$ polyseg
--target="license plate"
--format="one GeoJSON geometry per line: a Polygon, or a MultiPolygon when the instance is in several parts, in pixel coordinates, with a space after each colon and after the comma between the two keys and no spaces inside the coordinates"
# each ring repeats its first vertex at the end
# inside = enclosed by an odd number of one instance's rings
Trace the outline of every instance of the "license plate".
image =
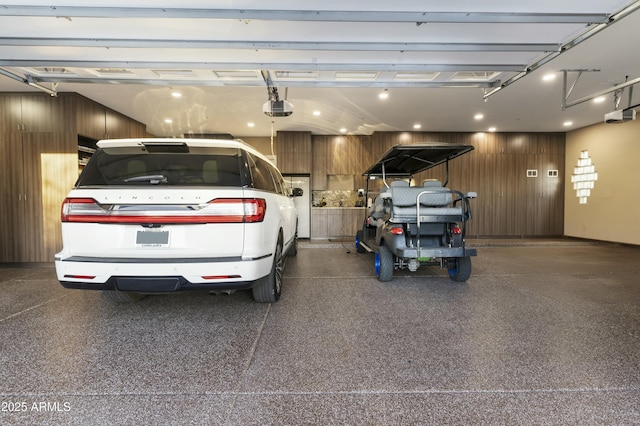
{"type": "Polygon", "coordinates": [[[136,242],[136,246],[147,247],[159,247],[168,246],[169,242],[169,231],[137,231],[136,242]]]}

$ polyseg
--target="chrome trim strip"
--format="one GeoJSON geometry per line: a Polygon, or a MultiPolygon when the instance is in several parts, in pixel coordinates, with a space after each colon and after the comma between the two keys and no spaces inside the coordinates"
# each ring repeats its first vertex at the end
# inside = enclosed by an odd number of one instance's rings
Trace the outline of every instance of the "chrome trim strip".
{"type": "Polygon", "coordinates": [[[248,258],[239,256],[203,258],[111,258],[80,256],[74,256],[67,258],[56,258],[55,261],[68,262],[93,263],[121,263],[126,264],[137,263],[148,264],[181,263],[218,263],[231,262],[254,261],[270,257],[273,254],[268,254],[263,256],[253,257],[248,258]]]}

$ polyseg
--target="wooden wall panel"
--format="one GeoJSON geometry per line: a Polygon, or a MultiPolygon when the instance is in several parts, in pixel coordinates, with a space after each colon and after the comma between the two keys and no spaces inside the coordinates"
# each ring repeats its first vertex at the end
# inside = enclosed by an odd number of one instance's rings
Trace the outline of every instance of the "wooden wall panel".
{"type": "Polygon", "coordinates": [[[76,100],[76,114],[77,130],[78,134],[92,139],[99,140],[105,138],[106,134],[106,111],[105,107],[86,98],[78,96],[76,100]]]}
{"type": "Polygon", "coordinates": [[[107,108],[105,111],[105,137],[110,139],[146,137],[146,126],[141,123],[134,120],[117,112],[107,108]]]}
{"type": "MultiPolygon", "coordinates": [[[[474,216],[468,228],[468,235],[472,237],[501,237],[556,236],[563,235],[564,211],[564,167],[565,133],[454,133],[432,132],[379,132],[367,137],[359,137],[313,136],[312,189],[325,189],[326,174],[355,174],[357,187],[364,187],[366,181],[358,179],[363,171],[392,146],[401,143],[413,143],[433,141],[472,145],[476,148],[471,153],[455,159],[450,163],[449,187],[466,192],[477,192],[478,198],[471,201],[474,216]],[[527,178],[526,169],[538,170],[538,178],[527,178]],[[558,170],[558,177],[548,177],[548,170],[558,170]]],[[[415,177],[417,183],[427,178],[445,179],[445,166],[439,166],[415,177]]]]}

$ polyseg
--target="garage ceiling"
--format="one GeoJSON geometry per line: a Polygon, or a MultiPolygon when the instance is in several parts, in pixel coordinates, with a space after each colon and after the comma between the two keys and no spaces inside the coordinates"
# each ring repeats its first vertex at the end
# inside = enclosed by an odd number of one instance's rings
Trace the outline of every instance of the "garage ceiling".
{"type": "Polygon", "coordinates": [[[521,2],[505,1],[421,1],[366,1],[367,11],[359,11],[362,1],[221,1],[212,6],[210,1],[116,1],[105,2],[109,6],[90,6],[80,1],[35,2],[23,1],[0,6],[0,91],[44,90],[58,92],[77,92],[147,124],[149,132],[161,136],[175,136],[187,133],[212,134],[228,133],[237,136],[268,136],[274,130],[306,130],[318,134],[370,134],[375,131],[412,131],[417,123],[422,131],[484,131],[493,126],[499,131],[565,131],[601,122],[605,113],[640,102],[628,96],[640,74],[640,55],[636,54],[640,38],[640,1],[581,0],[521,2]],[[276,94],[295,105],[292,116],[273,118],[262,113],[263,104],[276,94]],[[595,105],[590,99],[603,94],[604,102],[595,105]],[[556,79],[542,80],[549,73],[556,79]],[[378,98],[385,91],[388,99],[378,98]]]}

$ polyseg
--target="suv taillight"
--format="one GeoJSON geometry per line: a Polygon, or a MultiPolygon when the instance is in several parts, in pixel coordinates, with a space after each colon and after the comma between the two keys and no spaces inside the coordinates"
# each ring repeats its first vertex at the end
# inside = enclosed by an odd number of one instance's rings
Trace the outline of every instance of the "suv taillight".
{"type": "Polygon", "coordinates": [[[120,223],[167,224],[171,223],[192,224],[215,223],[244,223],[263,222],[266,212],[266,200],[258,198],[241,198],[215,199],[206,204],[194,206],[176,206],[175,210],[168,209],[164,205],[160,209],[147,205],[127,205],[126,207],[109,205],[105,208],[92,198],[66,198],[62,204],[61,217],[61,222],[88,223],[120,223]]]}
{"type": "Polygon", "coordinates": [[[213,222],[219,222],[232,223],[241,222],[250,223],[263,221],[266,213],[266,200],[260,199],[233,198],[231,199],[217,199],[210,201],[207,210],[217,219],[213,222]]]}
{"type": "Polygon", "coordinates": [[[66,198],[62,204],[61,213],[61,222],[97,222],[94,219],[105,215],[105,211],[94,199],[88,198],[66,198]]]}

